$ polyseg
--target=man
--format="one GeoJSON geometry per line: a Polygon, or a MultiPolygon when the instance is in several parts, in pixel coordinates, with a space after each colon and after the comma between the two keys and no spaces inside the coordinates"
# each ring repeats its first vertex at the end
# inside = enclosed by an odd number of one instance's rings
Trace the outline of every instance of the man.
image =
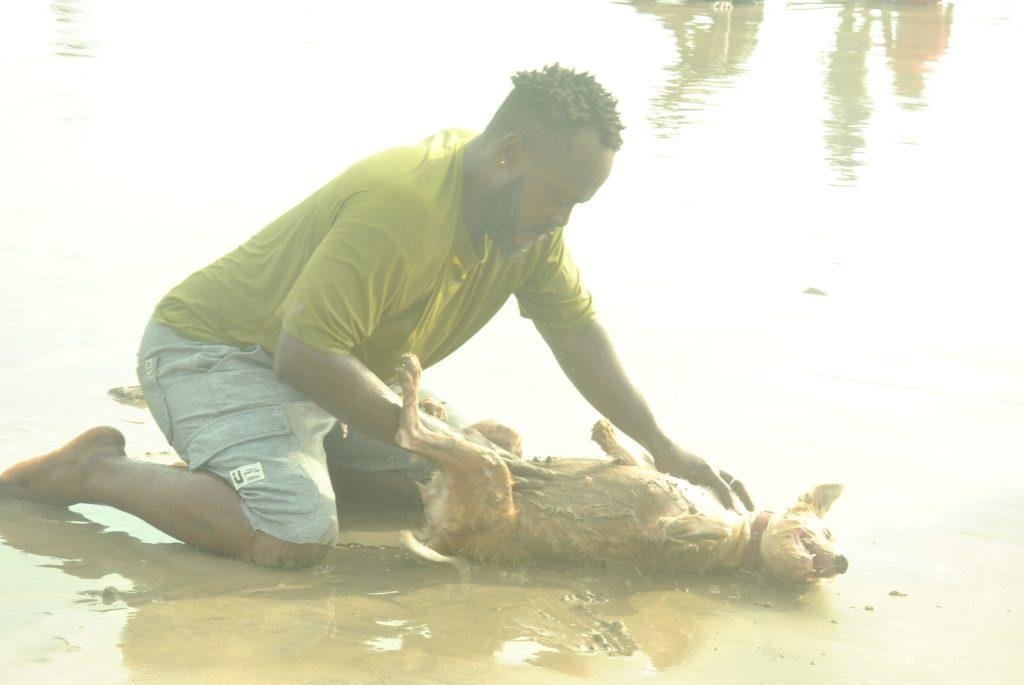
{"type": "Polygon", "coordinates": [[[729,488],[703,460],[680,449],[659,429],[647,405],[622,370],[563,242],[562,231],[575,205],[590,199],[608,177],[622,129],[613,99],[591,76],[554,65],[513,77],[514,88],[481,135],[446,130],[416,146],[385,151],[356,164],[226,256],[185,279],[159,303],[140,345],[138,370],[143,393],[158,425],[189,468],[181,469],[124,459],[124,438],[113,428],[94,428],[57,451],[11,467],[0,479],[9,494],[54,503],[94,502],[115,506],[196,547],[266,565],[297,566],[313,564],[336,539],[336,501],[327,472],[323,441],[338,417],[366,437],[393,445],[401,404],[387,386],[402,352],[415,352],[428,367],[448,355],[481,328],[513,293],[524,316],[532,319],[569,379],[599,412],[649,450],[659,469],[712,487],[727,505],[733,504],[729,488]]]}

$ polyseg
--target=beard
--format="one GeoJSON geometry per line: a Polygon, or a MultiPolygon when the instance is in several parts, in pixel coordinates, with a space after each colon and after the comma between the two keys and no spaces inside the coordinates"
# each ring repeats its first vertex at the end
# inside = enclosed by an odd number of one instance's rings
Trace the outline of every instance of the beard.
{"type": "Polygon", "coordinates": [[[517,246],[513,240],[515,235],[519,217],[518,207],[524,179],[520,177],[503,188],[489,192],[485,198],[483,206],[484,226],[484,233],[492,238],[498,251],[502,254],[514,258],[521,258],[529,248],[529,245],[523,247],[517,246]]]}

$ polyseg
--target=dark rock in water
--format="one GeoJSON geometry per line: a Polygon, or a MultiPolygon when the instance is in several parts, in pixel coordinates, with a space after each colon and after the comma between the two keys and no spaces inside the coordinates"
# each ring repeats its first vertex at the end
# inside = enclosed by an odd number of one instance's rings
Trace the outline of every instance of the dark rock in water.
{"type": "Polygon", "coordinates": [[[809,287],[803,291],[803,295],[804,294],[823,296],[827,296],[827,293],[817,288],[809,287]]]}
{"type": "Polygon", "coordinates": [[[140,387],[138,386],[120,386],[108,390],[108,395],[116,401],[122,404],[138,408],[146,408],[147,406],[140,387]]]}

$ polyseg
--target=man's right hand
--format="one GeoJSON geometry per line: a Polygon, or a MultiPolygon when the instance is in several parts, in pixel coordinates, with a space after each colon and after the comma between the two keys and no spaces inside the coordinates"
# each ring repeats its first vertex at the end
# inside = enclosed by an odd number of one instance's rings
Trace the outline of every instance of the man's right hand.
{"type": "Polygon", "coordinates": [[[394,393],[355,356],[324,351],[307,344],[282,329],[279,335],[274,355],[274,370],[277,376],[297,389],[332,414],[344,420],[360,433],[389,444],[394,444],[401,404],[394,393]]]}

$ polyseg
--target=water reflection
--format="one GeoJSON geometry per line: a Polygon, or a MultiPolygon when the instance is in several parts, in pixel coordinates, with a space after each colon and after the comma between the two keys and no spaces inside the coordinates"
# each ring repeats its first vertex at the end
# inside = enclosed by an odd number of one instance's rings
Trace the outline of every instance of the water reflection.
{"type": "Polygon", "coordinates": [[[872,103],[867,83],[868,68],[867,63],[868,53],[872,43],[871,32],[874,17],[870,9],[849,2],[840,9],[839,24],[835,36],[835,46],[826,59],[826,71],[825,92],[831,116],[825,123],[825,143],[829,161],[842,181],[853,182],[857,179],[856,170],[862,162],[861,158],[865,144],[864,130],[872,111],[872,103]]]}
{"type": "Polygon", "coordinates": [[[893,87],[896,94],[907,99],[900,105],[911,109],[924,105],[923,97],[926,76],[932,69],[931,63],[936,62],[944,53],[948,46],[952,21],[953,5],[940,2],[933,2],[916,6],[905,6],[895,10],[888,7],[884,9],[881,17],[886,52],[893,75],[893,87]]]}
{"type": "Polygon", "coordinates": [[[94,57],[94,43],[88,38],[88,14],[78,0],[63,0],[49,4],[57,23],[57,36],[54,46],[54,53],[59,56],[80,58],[81,57],[89,58],[94,57]]]}
{"type": "Polygon", "coordinates": [[[605,676],[620,668],[634,674],[671,668],[711,646],[711,635],[742,641],[751,628],[736,612],[756,611],[762,623],[807,610],[802,599],[746,576],[726,574],[707,578],[656,578],[599,570],[547,566],[478,568],[472,585],[456,585],[448,568],[419,564],[402,550],[387,546],[349,544],[339,547],[316,568],[300,571],[266,569],[194,551],[180,544],[148,544],[67,511],[22,502],[0,501],[0,536],[9,548],[46,558],[42,563],[77,578],[98,580],[76,601],[96,612],[121,611],[127,614],[120,641],[125,667],[133,677],[172,678],[214,672],[222,680],[287,677],[299,657],[306,680],[329,678],[361,679],[375,673],[437,681],[467,680],[526,666],[578,677],[605,676]],[[105,586],[113,573],[127,580],[116,587],[105,586]]]}
{"type": "Polygon", "coordinates": [[[745,65],[757,44],[757,32],[763,16],[763,4],[736,4],[732,12],[715,10],[710,2],[697,2],[690,4],[671,4],[638,0],[631,0],[630,4],[640,13],[656,16],[675,36],[678,60],[670,69],[669,80],[654,100],[654,112],[651,119],[661,136],[667,136],[687,122],[692,112],[707,109],[709,95],[719,88],[726,86],[745,71],[745,65]]]}
{"type": "Polygon", "coordinates": [[[925,107],[924,92],[926,76],[931,71],[931,63],[939,59],[947,48],[952,18],[952,6],[941,2],[916,3],[903,5],[887,3],[866,4],[855,0],[848,0],[839,7],[839,23],[835,33],[834,45],[826,57],[825,93],[831,115],[825,122],[825,142],[828,159],[842,184],[855,183],[865,148],[865,131],[874,108],[869,71],[878,64],[871,48],[883,46],[892,76],[893,91],[904,109],[913,110],[925,107]]]}
{"type": "Polygon", "coordinates": [[[61,120],[66,123],[76,125],[93,119],[89,94],[94,88],[97,62],[92,59],[96,56],[96,43],[93,37],[92,17],[84,3],[77,0],[61,0],[50,3],[49,7],[56,21],[53,54],[64,63],[61,73],[62,81],[59,92],[61,99],[61,120]]]}

